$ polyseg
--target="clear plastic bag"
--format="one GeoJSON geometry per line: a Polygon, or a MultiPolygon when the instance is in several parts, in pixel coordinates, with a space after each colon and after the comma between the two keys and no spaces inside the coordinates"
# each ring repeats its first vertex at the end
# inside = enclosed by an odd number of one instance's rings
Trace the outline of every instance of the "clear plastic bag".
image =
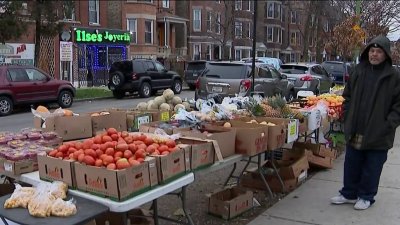
{"type": "Polygon", "coordinates": [[[15,184],[15,189],[10,198],[6,200],[4,204],[4,208],[10,209],[11,208],[20,208],[18,207],[26,208],[29,202],[34,195],[35,191],[35,188],[31,187],[22,187],[21,185],[17,184],[15,184]]]}
{"type": "Polygon", "coordinates": [[[65,217],[71,216],[76,214],[77,210],[75,203],[75,201],[72,197],[70,200],[66,201],[63,200],[59,198],[57,198],[53,203],[51,207],[51,214],[52,216],[65,217]]]}
{"type": "Polygon", "coordinates": [[[50,186],[51,185],[42,183],[40,184],[39,184],[34,195],[31,199],[28,204],[28,208],[29,214],[35,217],[47,217],[51,215],[51,208],[53,204],[56,199],[51,193],[50,190],[50,186]]]}
{"type": "Polygon", "coordinates": [[[169,135],[163,130],[158,128],[156,130],[155,128],[154,134],[158,136],[159,138],[163,139],[167,139],[176,140],[180,138],[181,136],[181,134],[180,133],[169,135]]]}
{"type": "Polygon", "coordinates": [[[66,183],[59,181],[55,181],[49,186],[49,190],[52,195],[56,198],[66,199],[65,198],[67,197],[68,185],[66,183]]]}

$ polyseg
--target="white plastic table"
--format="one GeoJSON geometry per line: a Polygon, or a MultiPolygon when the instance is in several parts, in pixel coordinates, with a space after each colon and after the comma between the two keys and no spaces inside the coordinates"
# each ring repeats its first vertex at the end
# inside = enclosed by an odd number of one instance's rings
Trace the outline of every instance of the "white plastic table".
{"type": "MultiPolygon", "coordinates": [[[[108,207],[110,211],[119,213],[126,212],[130,210],[138,207],[142,205],[153,201],[154,212],[154,216],[155,224],[157,225],[159,218],[165,219],[166,218],[158,215],[157,204],[157,199],[162,196],[175,191],[182,188],[180,199],[181,197],[182,207],[184,211],[189,224],[193,225],[193,222],[190,216],[187,212],[186,207],[186,187],[194,181],[194,173],[189,173],[175,180],[163,185],[161,185],[153,189],[134,197],[121,202],[114,201],[77,190],[69,190],[70,194],[94,201],[108,207]]],[[[22,182],[36,186],[40,183],[47,182],[40,179],[38,170],[35,172],[28,173],[18,176],[11,177],[22,182]]]]}

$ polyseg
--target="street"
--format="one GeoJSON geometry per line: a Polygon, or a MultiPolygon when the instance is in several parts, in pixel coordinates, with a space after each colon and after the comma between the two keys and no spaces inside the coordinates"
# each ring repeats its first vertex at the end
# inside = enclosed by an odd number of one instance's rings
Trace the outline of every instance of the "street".
{"type": "MultiPolygon", "coordinates": [[[[91,101],[82,101],[74,102],[70,109],[75,113],[81,113],[97,111],[112,107],[119,108],[135,108],[138,103],[144,101],[146,102],[155,97],[147,98],[141,98],[134,96],[118,100],[113,98],[109,99],[103,99],[91,101]]],[[[28,106],[24,108],[17,112],[5,117],[0,117],[0,131],[9,131],[14,132],[18,131],[23,128],[33,127],[33,116],[28,106]]],[[[194,98],[194,91],[183,91],[178,95],[183,99],[187,98],[189,99],[194,98]]],[[[57,108],[57,103],[52,108],[53,110],[57,108]]],[[[163,92],[159,92],[158,95],[159,95],[163,92]]]]}

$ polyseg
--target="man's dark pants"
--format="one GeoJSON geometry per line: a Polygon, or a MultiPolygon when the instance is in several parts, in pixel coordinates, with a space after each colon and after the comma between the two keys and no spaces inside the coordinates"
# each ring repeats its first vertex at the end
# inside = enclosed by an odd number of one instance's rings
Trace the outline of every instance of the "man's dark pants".
{"type": "Polygon", "coordinates": [[[372,205],[375,202],[374,197],[377,193],[381,174],[383,166],[387,159],[388,150],[358,150],[354,148],[350,145],[347,145],[344,166],[344,176],[343,187],[340,192],[345,198],[350,199],[355,199],[359,198],[370,201],[372,205]]]}

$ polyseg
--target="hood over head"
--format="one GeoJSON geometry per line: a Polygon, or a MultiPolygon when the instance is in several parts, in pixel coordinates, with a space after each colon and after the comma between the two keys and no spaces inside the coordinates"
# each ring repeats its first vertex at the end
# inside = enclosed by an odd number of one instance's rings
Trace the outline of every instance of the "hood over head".
{"type": "Polygon", "coordinates": [[[368,53],[370,48],[373,47],[378,47],[382,49],[383,49],[386,54],[386,61],[389,61],[390,65],[392,65],[392,61],[390,47],[390,41],[386,36],[380,35],[370,41],[362,52],[361,54],[360,61],[361,62],[368,62],[369,60],[368,53]]]}

